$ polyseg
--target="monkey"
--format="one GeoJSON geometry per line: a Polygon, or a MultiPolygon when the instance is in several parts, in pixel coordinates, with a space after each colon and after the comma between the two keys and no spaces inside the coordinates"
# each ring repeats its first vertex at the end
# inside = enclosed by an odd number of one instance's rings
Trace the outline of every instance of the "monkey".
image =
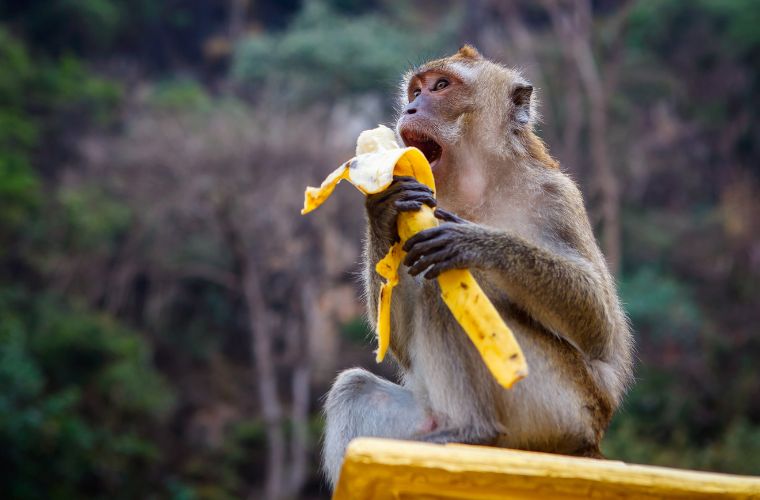
{"type": "Polygon", "coordinates": [[[323,468],[330,484],[335,487],[348,441],[359,436],[388,437],[434,443],[465,443],[600,458],[600,440],[632,380],[633,336],[604,257],[595,240],[579,188],[560,168],[534,130],[538,116],[533,87],[519,72],[485,58],[473,46],[465,45],[454,55],[422,64],[403,76],[396,135],[405,145],[420,148],[432,167],[437,194],[411,177],[397,177],[386,191],[366,197],[367,229],[363,255],[365,292],[370,322],[375,323],[380,278],[373,268],[398,238],[395,221],[399,212],[418,210],[423,204],[434,208],[440,224],[417,234],[405,242],[406,255],[392,303],[390,352],[399,369],[399,385],[357,367],[340,373],[325,398],[323,468]],[[436,279],[445,270],[469,268],[522,347],[529,367],[529,375],[509,389],[497,385],[475,348],[442,301],[436,279]]]}

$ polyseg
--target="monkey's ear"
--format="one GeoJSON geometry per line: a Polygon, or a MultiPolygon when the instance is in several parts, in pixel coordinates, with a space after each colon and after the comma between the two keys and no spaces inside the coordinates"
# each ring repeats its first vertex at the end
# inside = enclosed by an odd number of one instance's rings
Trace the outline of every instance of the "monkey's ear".
{"type": "Polygon", "coordinates": [[[519,84],[513,89],[511,97],[514,108],[513,109],[513,117],[516,122],[521,125],[526,125],[530,120],[530,116],[531,112],[530,107],[530,103],[533,90],[532,86],[528,84],[519,84]]]}

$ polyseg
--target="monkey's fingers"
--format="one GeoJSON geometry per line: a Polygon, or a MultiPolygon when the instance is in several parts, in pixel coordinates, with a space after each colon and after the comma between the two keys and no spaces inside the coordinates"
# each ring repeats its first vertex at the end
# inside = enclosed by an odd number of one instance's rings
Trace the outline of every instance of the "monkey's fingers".
{"type": "Polygon", "coordinates": [[[440,208],[436,208],[434,212],[434,216],[440,220],[447,222],[458,223],[464,223],[468,221],[458,216],[453,213],[446,210],[440,208]]]}
{"type": "Polygon", "coordinates": [[[416,261],[413,265],[409,267],[409,272],[412,276],[416,276],[426,270],[428,270],[424,277],[427,279],[432,279],[438,277],[441,272],[452,269],[463,269],[468,267],[461,257],[461,254],[455,249],[450,246],[445,246],[435,251],[429,253],[416,261]]]}
{"type": "Polygon", "coordinates": [[[393,183],[390,185],[397,184],[401,184],[405,183],[414,184],[418,184],[425,187],[425,188],[430,189],[430,188],[426,186],[415,178],[410,175],[393,175],[393,183]]]}
{"type": "Polygon", "coordinates": [[[445,223],[437,226],[428,228],[417,233],[410,237],[405,243],[403,247],[404,251],[409,252],[417,245],[424,241],[441,237],[452,237],[449,233],[453,230],[458,232],[459,228],[450,224],[445,223]]]}
{"type": "Polygon", "coordinates": [[[431,208],[435,207],[437,203],[435,199],[432,194],[423,192],[415,191],[405,191],[398,194],[396,201],[400,201],[404,202],[409,201],[413,201],[423,203],[431,208]]]}
{"type": "Polygon", "coordinates": [[[430,189],[423,185],[418,185],[408,186],[404,184],[394,185],[383,191],[376,194],[368,195],[366,201],[367,205],[376,205],[384,203],[392,199],[397,199],[405,201],[417,200],[422,201],[432,207],[436,206],[435,198],[430,189]]]}
{"type": "Polygon", "coordinates": [[[393,204],[398,210],[400,212],[413,212],[418,210],[422,207],[422,203],[418,201],[397,201],[393,204]]]}
{"type": "Polygon", "coordinates": [[[421,241],[411,247],[403,246],[407,254],[404,261],[405,265],[410,267],[423,256],[448,244],[449,239],[445,237],[438,237],[427,240],[421,241]]]}
{"type": "Polygon", "coordinates": [[[458,261],[458,259],[444,259],[439,262],[432,265],[429,270],[423,275],[427,279],[433,279],[437,278],[444,272],[455,269],[465,269],[469,266],[467,266],[458,261]]]}
{"type": "Polygon", "coordinates": [[[432,193],[432,189],[428,186],[420,182],[416,179],[412,177],[404,176],[394,176],[393,180],[389,186],[384,191],[392,190],[407,189],[417,189],[425,191],[432,193]]]}
{"type": "Polygon", "coordinates": [[[402,190],[410,190],[426,192],[432,195],[433,191],[431,188],[412,177],[404,176],[395,176],[393,181],[384,191],[393,193],[402,190]]]}

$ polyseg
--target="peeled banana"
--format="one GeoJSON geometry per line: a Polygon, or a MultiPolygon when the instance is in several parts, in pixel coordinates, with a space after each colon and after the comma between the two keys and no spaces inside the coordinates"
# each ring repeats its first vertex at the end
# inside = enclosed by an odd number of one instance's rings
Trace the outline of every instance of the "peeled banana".
{"type": "MultiPolygon", "coordinates": [[[[486,365],[499,384],[506,388],[528,375],[528,368],[525,358],[513,334],[469,271],[454,269],[442,273],[438,278],[442,298],[456,319],[475,345],[486,365]]],[[[392,182],[394,176],[412,176],[435,191],[435,182],[429,163],[420,151],[413,147],[401,148],[396,144],[393,132],[382,125],[377,128],[362,132],[357,141],[356,156],[331,173],[319,187],[306,187],[304,207],[300,213],[305,214],[317,208],[328,198],[341,180],[346,179],[366,195],[384,191],[392,182]]],[[[376,264],[376,272],[386,280],[381,287],[378,303],[378,348],[376,358],[378,362],[382,361],[388,349],[390,340],[390,319],[392,290],[398,283],[398,268],[406,253],[401,249],[406,240],[418,232],[439,225],[430,207],[423,206],[419,211],[399,213],[397,223],[400,240],[392,246],[386,256],[376,264]]]]}

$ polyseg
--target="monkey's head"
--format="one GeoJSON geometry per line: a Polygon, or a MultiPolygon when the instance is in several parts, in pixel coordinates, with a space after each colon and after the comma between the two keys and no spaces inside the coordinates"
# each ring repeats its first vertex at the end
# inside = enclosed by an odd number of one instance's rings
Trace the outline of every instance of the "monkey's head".
{"type": "Polygon", "coordinates": [[[548,166],[556,166],[556,162],[548,156],[541,141],[532,133],[536,114],[532,86],[520,73],[486,59],[472,46],[466,45],[450,57],[431,61],[413,69],[404,75],[401,86],[401,110],[397,125],[397,132],[405,145],[420,148],[430,163],[437,179],[441,176],[449,177],[458,175],[458,166],[472,162],[475,157],[483,163],[491,158],[504,159],[531,156],[548,166]]]}

